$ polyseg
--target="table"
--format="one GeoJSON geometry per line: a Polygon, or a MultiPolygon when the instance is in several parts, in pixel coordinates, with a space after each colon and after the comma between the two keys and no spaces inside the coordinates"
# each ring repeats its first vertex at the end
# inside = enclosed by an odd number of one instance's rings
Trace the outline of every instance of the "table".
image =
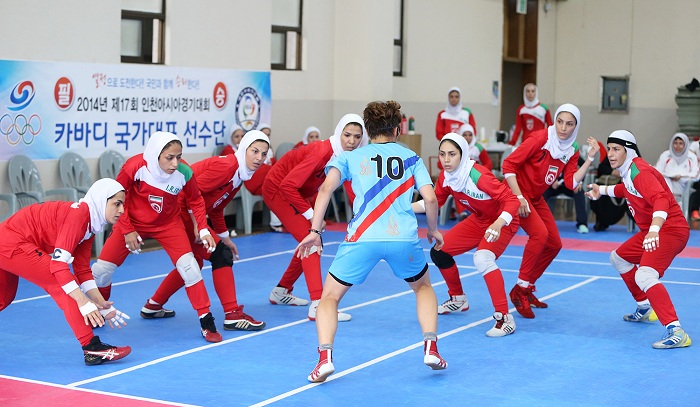
{"type": "Polygon", "coordinates": [[[413,150],[419,156],[421,156],[421,152],[422,134],[400,134],[398,140],[398,141],[407,145],[409,149],[413,150]]]}

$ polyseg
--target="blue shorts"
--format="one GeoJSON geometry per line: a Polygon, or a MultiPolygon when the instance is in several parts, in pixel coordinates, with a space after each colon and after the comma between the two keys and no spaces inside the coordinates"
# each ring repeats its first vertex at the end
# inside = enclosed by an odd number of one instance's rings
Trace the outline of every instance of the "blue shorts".
{"type": "Polygon", "coordinates": [[[391,268],[395,276],[404,280],[412,278],[421,273],[427,266],[425,254],[420,242],[418,241],[407,241],[345,242],[340,244],[336,256],[331,265],[329,271],[338,279],[350,284],[362,284],[370,272],[380,260],[385,260],[391,268]]]}

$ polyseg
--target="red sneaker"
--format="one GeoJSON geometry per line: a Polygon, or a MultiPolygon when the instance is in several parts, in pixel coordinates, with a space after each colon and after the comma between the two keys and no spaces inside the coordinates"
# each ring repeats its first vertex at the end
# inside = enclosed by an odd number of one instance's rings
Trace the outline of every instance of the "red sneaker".
{"type": "Polygon", "coordinates": [[[212,313],[207,313],[204,317],[200,318],[201,332],[206,341],[215,343],[223,341],[221,334],[217,332],[212,313]]]}
{"type": "Polygon", "coordinates": [[[238,309],[225,315],[224,330],[231,330],[254,331],[262,330],[266,326],[265,322],[258,321],[243,312],[243,306],[239,306],[238,309]]]}
{"type": "Polygon", "coordinates": [[[131,350],[130,346],[119,347],[100,342],[99,336],[94,336],[91,340],[89,344],[82,347],[84,354],[84,361],[86,365],[99,365],[105,362],[115,361],[123,358],[130,354],[131,350]]]}
{"type": "Polygon", "coordinates": [[[332,362],[332,350],[322,350],[318,349],[319,357],[319,361],[315,368],[309,375],[307,378],[310,382],[319,383],[325,381],[327,377],[334,373],[334,366],[332,362]]]}
{"type": "Polygon", "coordinates": [[[436,341],[426,340],[424,343],[424,363],[432,369],[435,370],[439,370],[446,369],[448,364],[438,353],[436,341]]]}
{"type": "Polygon", "coordinates": [[[529,302],[528,295],[530,294],[530,290],[522,287],[520,285],[516,284],[509,294],[511,301],[516,308],[519,314],[526,318],[535,318],[534,312],[532,310],[529,302]]]}
{"type": "Polygon", "coordinates": [[[544,303],[537,299],[535,295],[533,294],[536,290],[535,285],[530,285],[529,287],[528,300],[531,306],[537,308],[548,308],[548,304],[544,303]]]}

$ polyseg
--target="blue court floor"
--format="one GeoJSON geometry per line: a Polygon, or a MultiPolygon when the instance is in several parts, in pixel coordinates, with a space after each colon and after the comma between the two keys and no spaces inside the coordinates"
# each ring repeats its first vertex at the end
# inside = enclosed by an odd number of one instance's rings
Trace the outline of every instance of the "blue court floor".
{"type": "MultiPolygon", "coordinates": [[[[182,289],[166,306],[177,311],[176,317],[163,320],[140,319],[139,310],[173,266],[162,249],[129,256],[116,273],[112,296],[116,306],[131,316],[128,326],[120,330],[102,328],[95,331],[105,343],[132,346],[132,354],[120,361],[92,367],[84,366],[81,351],[58,307],[41,289],[22,280],[16,301],[0,314],[0,379],[21,378],[70,390],[84,390],[126,396],[121,405],[128,406],[131,400],[143,400],[175,405],[225,406],[395,406],[457,405],[465,406],[615,406],[699,405],[700,359],[700,319],[697,312],[700,293],[700,261],[690,256],[676,258],[663,280],[675,304],[681,323],[697,344],[684,349],[656,350],[650,346],[664,334],[662,325],[623,322],[622,315],[633,311],[636,305],[619,276],[608,263],[609,251],[630,236],[620,224],[605,232],[577,235],[572,222],[559,222],[562,238],[595,243],[596,250],[563,249],[537,285],[539,297],[549,303],[549,309],[535,309],[536,318],[528,321],[515,313],[516,333],[503,338],[486,338],[485,333],[493,324],[491,303],[482,278],[473,267],[472,252],[456,257],[470,305],[468,312],[439,316],[439,350],[450,366],[445,371],[432,371],[422,363],[422,335],[415,314],[415,297],[406,283],[395,278],[386,264],[380,262],[365,283],[352,288],[341,303],[341,310],[352,314],[352,321],[339,324],[334,353],[335,374],[324,384],[310,384],[306,378],[317,362],[315,324],[307,319],[307,308],[270,305],[267,297],[284,271],[297,242],[288,234],[267,233],[235,238],[242,258],[234,264],[239,302],[245,305],[245,312],[267,323],[265,330],[253,333],[222,330],[223,312],[212,284],[209,264],[203,271],[212,302],[212,311],[225,341],[215,344],[205,342],[200,333],[198,319],[182,289]]],[[[512,244],[498,262],[503,272],[507,291],[514,285],[523,248],[512,244]]],[[[322,267],[327,270],[344,235],[340,232],[326,232],[322,267]]],[[[440,303],[447,299],[447,289],[437,269],[431,262],[430,273],[440,303]]],[[[308,299],[303,277],[294,289],[295,294],[308,299]]],[[[693,231],[688,247],[700,248],[700,231],[693,231]]],[[[3,397],[0,390],[0,406],[30,405],[3,397]]],[[[41,391],[27,395],[27,400],[41,398],[41,391]]]]}

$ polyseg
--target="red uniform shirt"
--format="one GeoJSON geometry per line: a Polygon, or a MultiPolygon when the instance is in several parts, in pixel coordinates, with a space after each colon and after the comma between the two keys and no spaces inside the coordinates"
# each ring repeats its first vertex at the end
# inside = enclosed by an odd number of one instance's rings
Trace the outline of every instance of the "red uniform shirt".
{"type": "Polygon", "coordinates": [[[516,144],[522,131],[522,141],[524,142],[533,132],[545,129],[553,124],[552,118],[548,107],[543,104],[539,104],[533,107],[528,107],[523,104],[518,108],[513,136],[509,143],[511,146],[516,144]]]}
{"type": "Polygon", "coordinates": [[[444,205],[449,195],[453,196],[455,200],[466,206],[480,222],[493,223],[503,212],[507,212],[514,218],[518,216],[519,201],[508,186],[499,181],[488,169],[481,165],[475,164],[469,174],[469,178],[464,191],[455,191],[451,188],[443,185],[445,176],[442,170],[435,186],[435,193],[440,207],[444,205]]]}
{"type": "MultiPolygon", "coordinates": [[[[235,188],[232,180],[239,166],[236,156],[233,154],[208,158],[191,165],[195,179],[205,203],[206,212],[212,224],[213,229],[216,234],[220,234],[228,232],[224,217],[224,210],[226,206],[235,196],[241,187],[241,183],[235,188]]],[[[187,211],[188,207],[185,195],[181,195],[179,199],[182,211],[187,211]]]]}
{"type": "Polygon", "coordinates": [[[139,231],[150,232],[163,230],[171,222],[175,221],[179,222],[180,208],[177,197],[180,193],[184,194],[201,230],[207,226],[204,203],[190,167],[183,159],[176,171],[164,182],[158,181],[148,170],[142,153],[127,159],[116,179],[124,187],[126,194],[125,213],[119,218],[119,225],[126,231],[139,231]]]}
{"type": "Polygon", "coordinates": [[[531,199],[535,198],[539,199],[546,190],[551,186],[563,170],[565,186],[569,189],[574,190],[573,177],[578,168],[578,146],[574,141],[573,148],[573,156],[560,159],[554,159],[548,150],[543,148],[547,141],[548,131],[545,129],[534,133],[522,144],[513,151],[504,161],[502,171],[504,175],[511,174],[517,174],[517,181],[523,195],[531,199]]]}
{"type": "MultiPolygon", "coordinates": [[[[90,260],[93,238],[90,226],[90,215],[87,203],[78,204],[69,202],[52,201],[39,204],[34,204],[20,211],[5,221],[0,228],[0,255],[11,258],[14,251],[19,248],[26,252],[32,253],[37,247],[46,255],[52,255],[57,248],[70,253],[73,257],[72,266],[79,284],[93,279],[90,264],[90,260]]],[[[67,263],[62,261],[50,261],[50,270],[61,287],[75,279],[67,263]]],[[[42,269],[35,272],[43,272],[42,269]]]]}
{"type": "Polygon", "coordinates": [[[318,142],[312,143],[297,149],[290,150],[271,168],[266,177],[264,189],[273,194],[279,191],[292,205],[298,213],[303,213],[312,208],[308,200],[314,196],[325,179],[325,167],[333,155],[333,151],[330,140],[325,140],[318,142]]]}
{"type": "Polygon", "coordinates": [[[469,109],[463,108],[457,117],[450,114],[445,110],[439,111],[436,122],[436,137],[439,141],[442,140],[443,136],[449,133],[457,133],[463,124],[470,124],[475,129],[477,128],[475,122],[474,116],[469,109]]]}
{"type": "Polygon", "coordinates": [[[689,229],[688,223],[668,186],[663,176],[653,167],[639,157],[633,159],[629,170],[623,179],[623,183],[615,185],[614,192],[615,197],[624,197],[633,216],[635,221],[641,230],[649,230],[654,212],[663,212],[668,214],[662,228],[675,227],[689,229]]]}

